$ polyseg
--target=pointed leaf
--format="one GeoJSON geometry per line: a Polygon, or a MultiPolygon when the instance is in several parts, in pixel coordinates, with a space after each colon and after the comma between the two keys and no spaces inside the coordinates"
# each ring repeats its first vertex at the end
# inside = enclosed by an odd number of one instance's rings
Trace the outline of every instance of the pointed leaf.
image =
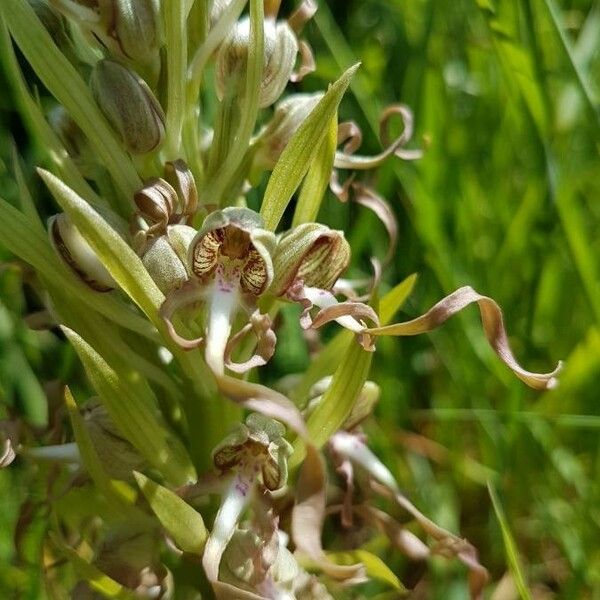
{"type": "Polygon", "coordinates": [[[65,387],[65,401],[73,429],[74,436],[78,447],[82,462],[97,488],[114,508],[126,518],[143,516],[141,512],[135,509],[131,503],[129,497],[122,494],[120,488],[114,485],[104,468],[73,397],[68,387],[65,387]]]}
{"type": "Polygon", "coordinates": [[[523,573],[518,551],[513,535],[508,525],[504,511],[495,489],[492,483],[488,482],[487,486],[494,510],[500,526],[504,543],[506,555],[515,584],[522,600],[533,600],[527,585],[526,579],[523,573]]]}
{"type": "Polygon", "coordinates": [[[351,80],[359,65],[354,65],[347,70],[329,89],[294,135],[283,152],[272,173],[267,186],[260,211],[265,223],[265,228],[274,231],[284,213],[287,206],[309,168],[320,147],[322,141],[329,132],[329,125],[337,110],[343,96],[351,80]]]}
{"type": "Polygon", "coordinates": [[[156,516],[175,543],[182,551],[193,554],[201,555],[207,538],[207,532],[201,515],[175,493],[151,480],[141,473],[135,472],[135,477],[140,489],[146,498],[156,516]]]}
{"type": "Polygon", "coordinates": [[[124,378],[111,366],[84,340],[75,332],[63,326],[63,330],[79,355],[89,379],[99,395],[116,426],[148,462],[161,472],[173,485],[183,485],[195,480],[195,470],[183,446],[161,421],[156,413],[148,407],[155,402],[153,398],[148,399],[140,396],[140,387],[135,387],[124,378]]]}
{"type": "Polygon", "coordinates": [[[39,173],[58,203],[59,203],[115,280],[157,327],[163,327],[163,323],[158,314],[158,309],[165,298],[148,273],[140,259],[134,251],[112,227],[82,198],[50,172],[40,169],[39,173]]]}
{"type": "Polygon", "coordinates": [[[327,132],[319,147],[318,151],[311,164],[302,185],[295,211],[292,226],[295,227],[301,224],[316,221],[322,201],[330,181],[337,145],[337,110],[327,127],[327,132]]]}
{"type": "Polygon", "coordinates": [[[374,554],[365,550],[358,549],[356,550],[341,552],[328,552],[327,555],[332,561],[340,565],[350,565],[358,563],[362,563],[369,578],[385,582],[403,595],[408,593],[408,591],[398,578],[385,563],[381,558],[374,554]]]}
{"type": "Polygon", "coordinates": [[[157,339],[156,332],[149,322],[109,294],[99,294],[91,290],[84,284],[75,278],[56,256],[43,229],[10,204],[0,198],[0,244],[62,287],[71,294],[81,299],[84,303],[113,321],[150,339],[157,339]]]}

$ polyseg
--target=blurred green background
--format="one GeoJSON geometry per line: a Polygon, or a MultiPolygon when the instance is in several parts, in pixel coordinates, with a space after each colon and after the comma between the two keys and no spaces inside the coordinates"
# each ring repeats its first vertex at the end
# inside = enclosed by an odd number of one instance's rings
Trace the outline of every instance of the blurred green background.
{"type": "MultiPolygon", "coordinates": [[[[527,370],[549,371],[560,358],[566,362],[559,389],[542,395],[526,388],[496,359],[483,337],[476,308],[470,309],[431,335],[417,338],[381,338],[370,377],[383,388],[377,416],[368,428],[373,447],[394,472],[409,497],[430,517],[473,542],[493,579],[487,591],[490,598],[600,598],[600,420],[598,382],[600,371],[600,162],[597,154],[600,137],[600,3],[587,0],[341,0],[324,2],[306,32],[317,57],[318,70],[302,84],[305,90],[322,89],[357,58],[363,65],[340,112],[340,119],[355,119],[364,129],[363,152],[378,152],[378,115],[387,104],[400,101],[413,109],[417,131],[412,146],[425,148],[425,158],[412,164],[393,159],[368,180],[394,206],[401,234],[395,260],[383,277],[388,286],[414,272],[420,273],[416,291],[404,308],[402,318],[415,317],[458,286],[469,285],[501,304],[515,353],[527,370]],[[518,592],[507,574],[526,577],[528,587],[518,592]],[[504,536],[497,517],[503,509],[507,520],[504,536]],[[490,497],[489,486],[497,492],[496,512],[490,497]]],[[[79,367],[66,343],[50,333],[33,333],[19,319],[40,307],[20,284],[28,277],[0,250],[0,395],[2,402],[34,423],[44,419],[45,393],[34,374],[43,382],[75,378],[79,367]]],[[[17,555],[13,541],[19,503],[28,498],[34,502],[46,494],[33,474],[17,463],[0,475],[0,597],[44,598],[36,555],[42,528],[30,530],[17,555]]],[[[331,195],[323,205],[323,221],[346,229],[355,257],[355,270],[368,271],[368,256],[385,253],[385,230],[368,210],[339,204],[331,195]]],[[[0,182],[3,197],[14,201],[16,190],[10,165],[11,137],[15,139],[33,182],[33,166],[46,161],[42,151],[30,145],[6,81],[0,81],[1,167],[0,182]]],[[[414,598],[460,600],[467,595],[464,567],[437,558],[429,564],[428,588],[415,591],[414,598]]],[[[308,363],[304,348],[288,336],[268,374],[272,379],[301,369],[308,363]]],[[[410,588],[420,580],[423,568],[396,556],[385,558],[410,588]]]]}

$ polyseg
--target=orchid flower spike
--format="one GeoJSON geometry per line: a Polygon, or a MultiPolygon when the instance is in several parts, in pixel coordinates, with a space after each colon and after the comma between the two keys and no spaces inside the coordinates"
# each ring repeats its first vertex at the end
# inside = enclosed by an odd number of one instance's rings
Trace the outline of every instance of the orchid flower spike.
{"type": "Polygon", "coordinates": [[[160,312],[174,341],[186,350],[197,347],[205,340],[205,354],[207,363],[216,374],[223,374],[227,355],[239,340],[239,336],[233,338],[228,346],[234,319],[240,308],[252,316],[252,328],[258,338],[258,349],[263,355],[241,365],[241,370],[266,362],[272,354],[274,347],[274,336],[267,316],[255,313],[258,298],[268,289],[273,278],[273,268],[271,256],[276,243],[275,235],[263,229],[262,217],[250,209],[232,207],[210,213],[202,227],[190,243],[187,256],[187,265],[191,278],[183,286],[168,293],[160,312]],[[192,340],[185,339],[176,332],[172,319],[175,312],[183,307],[200,304],[205,308],[205,336],[192,340]]]}
{"type": "Polygon", "coordinates": [[[306,223],[300,225],[283,235],[277,247],[274,257],[274,265],[275,277],[270,291],[275,295],[302,305],[303,309],[300,322],[303,328],[317,328],[330,321],[334,320],[344,327],[358,334],[360,343],[368,350],[372,350],[371,338],[362,334],[366,328],[362,320],[367,319],[375,323],[379,322],[376,314],[370,306],[359,302],[338,302],[331,290],[350,262],[351,252],[350,247],[342,231],[331,230],[327,226],[316,223],[306,223]],[[314,305],[321,309],[313,320],[309,314],[314,305]]]}

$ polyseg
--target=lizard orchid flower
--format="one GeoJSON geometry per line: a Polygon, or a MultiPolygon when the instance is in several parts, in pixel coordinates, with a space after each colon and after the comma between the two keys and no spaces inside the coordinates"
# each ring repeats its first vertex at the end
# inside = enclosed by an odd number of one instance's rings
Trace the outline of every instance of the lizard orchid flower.
{"type": "MultiPolygon", "coordinates": [[[[255,312],[258,298],[268,289],[273,277],[273,268],[271,254],[275,245],[275,235],[262,228],[262,218],[251,209],[231,207],[210,214],[188,248],[187,265],[192,277],[185,284],[169,293],[161,309],[161,314],[174,341],[186,349],[193,349],[205,341],[205,354],[207,363],[217,375],[223,374],[230,336],[235,316],[241,308],[251,316],[255,312]],[[172,319],[175,312],[183,307],[199,304],[205,308],[204,322],[205,336],[192,340],[185,339],[176,332],[172,319]]],[[[251,320],[252,328],[259,337],[259,349],[264,355],[241,365],[227,364],[243,371],[259,363],[264,364],[273,352],[275,339],[267,316],[256,313],[251,320]]],[[[232,339],[233,345],[239,341],[239,336],[232,339]]]]}

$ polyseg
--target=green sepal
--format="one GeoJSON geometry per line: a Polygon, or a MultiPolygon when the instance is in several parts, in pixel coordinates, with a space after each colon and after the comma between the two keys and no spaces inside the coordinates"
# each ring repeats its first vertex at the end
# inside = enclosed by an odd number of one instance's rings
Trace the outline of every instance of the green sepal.
{"type": "Polygon", "coordinates": [[[200,556],[206,543],[207,533],[203,520],[200,514],[182,499],[173,492],[150,479],[141,473],[134,471],[134,476],[140,489],[144,495],[154,513],[164,528],[172,538],[178,548],[184,552],[200,556]]]}

